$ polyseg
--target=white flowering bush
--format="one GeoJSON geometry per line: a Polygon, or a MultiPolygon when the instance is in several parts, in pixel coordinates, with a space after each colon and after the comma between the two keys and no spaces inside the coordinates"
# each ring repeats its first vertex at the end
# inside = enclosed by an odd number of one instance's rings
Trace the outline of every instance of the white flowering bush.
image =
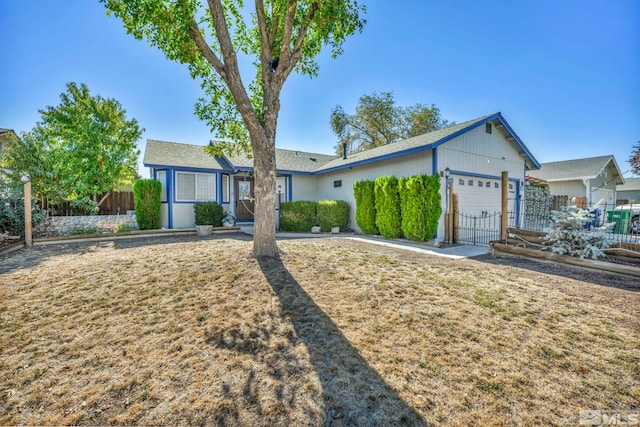
{"type": "Polygon", "coordinates": [[[606,256],[603,250],[611,245],[606,234],[611,224],[607,224],[600,226],[591,226],[596,216],[594,212],[599,207],[600,202],[590,209],[577,208],[574,197],[569,205],[558,211],[551,211],[552,222],[550,227],[543,229],[546,233],[543,249],[550,249],[553,253],[593,259],[606,256]]]}

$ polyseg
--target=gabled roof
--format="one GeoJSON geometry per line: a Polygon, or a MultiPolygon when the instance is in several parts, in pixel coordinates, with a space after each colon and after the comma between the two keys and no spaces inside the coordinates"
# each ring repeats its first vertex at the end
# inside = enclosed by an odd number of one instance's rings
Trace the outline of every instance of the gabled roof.
{"type": "Polygon", "coordinates": [[[161,167],[176,167],[196,169],[207,169],[227,171],[232,172],[233,168],[224,158],[216,157],[215,158],[204,152],[204,146],[153,140],[147,140],[143,161],[146,166],[161,167]]]}
{"type": "MultiPolygon", "coordinates": [[[[337,156],[283,149],[276,149],[276,170],[312,174],[317,174],[407,155],[418,152],[433,149],[447,142],[486,123],[492,123],[519,152],[525,160],[527,169],[536,169],[541,166],[499,112],[494,114],[482,117],[394,143],[350,155],[345,159],[337,156]]],[[[252,169],[254,161],[246,155],[213,158],[204,152],[202,146],[175,143],[152,140],[148,140],[143,162],[147,166],[159,167],[159,166],[232,171],[252,169]]]]}
{"type": "Polygon", "coordinates": [[[617,164],[613,155],[604,156],[553,162],[542,164],[539,170],[531,173],[534,177],[543,179],[549,182],[575,180],[586,180],[595,178],[611,163],[615,169],[615,175],[610,177],[617,184],[625,183],[621,172],[617,164]]]}
{"type": "Polygon", "coordinates": [[[625,183],[624,184],[618,185],[616,186],[617,191],[640,191],[640,178],[626,178],[624,179],[625,183]]]}
{"type": "Polygon", "coordinates": [[[520,139],[511,128],[500,112],[468,121],[404,140],[353,154],[344,159],[340,157],[333,160],[317,170],[318,173],[345,168],[406,155],[435,148],[444,143],[489,122],[496,123],[505,135],[508,141],[513,142],[525,159],[528,169],[538,169],[539,164],[520,139]]]}
{"type": "MultiPolygon", "coordinates": [[[[305,172],[310,173],[314,172],[332,160],[337,158],[337,156],[291,150],[281,149],[276,148],[276,165],[278,171],[288,171],[305,172]]],[[[228,158],[229,161],[235,168],[244,170],[253,168],[253,159],[250,159],[246,154],[228,158]]]]}
{"type": "MultiPolygon", "coordinates": [[[[204,169],[219,170],[231,172],[253,168],[253,160],[246,154],[233,157],[212,157],[204,151],[204,146],[153,140],[147,140],[143,162],[146,166],[161,167],[176,167],[192,169],[204,169]]],[[[312,172],[337,156],[328,155],[281,149],[276,149],[276,163],[279,171],[312,172]]]]}

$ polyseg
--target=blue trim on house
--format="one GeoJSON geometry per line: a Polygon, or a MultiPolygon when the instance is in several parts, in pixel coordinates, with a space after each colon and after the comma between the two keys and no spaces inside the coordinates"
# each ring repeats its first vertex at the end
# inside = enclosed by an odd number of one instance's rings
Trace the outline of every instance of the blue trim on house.
{"type": "Polygon", "coordinates": [[[438,174],[438,151],[437,147],[436,147],[432,149],[432,175],[434,176],[438,174]]]}
{"type": "Polygon", "coordinates": [[[168,228],[173,230],[173,191],[174,173],[174,169],[168,169],[166,174],[167,178],[166,186],[167,190],[168,214],[168,228]]]}
{"type": "Polygon", "coordinates": [[[392,153],[381,156],[371,158],[360,161],[338,166],[331,168],[313,172],[312,175],[317,175],[344,169],[350,169],[354,167],[377,162],[403,156],[420,152],[434,148],[434,143],[426,145],[392,153]]]}
{"type": "MultiPolygon", "coordinates": [[[[503,178],[500,176],[488,175],[484,174],[480,174],[471,172],[467,172],[455,170],[450,170],[450,174],[453,175],[453,174],[457,175],[473,177],[488,179],[500,180],[503,178]]],[[[512,178],[510,176],[507,180],[520,183],[520,179],[516,178],[512,178]]]]}
{"type": "Polygon", "coordinates": [[[178,171],[202,173],[231,173],[231,171],[223,169],[196,168],[179,166],[153,165],[155,164],[144,164],[145,167],[149,167],[163,169],[172,169],[178,171]]]}
{"type": "Polygon", "coordinates": [[[293,200],[292,195],[292,175],[288,175],[286,178],[287,182],[287,201],[291,201],[293,200]]]}
{"type": "Polygon", "coordinates": [[[531,160],[536,169],[540,169],[541,165],[525,145],[524,143],[511,127],[501,114],[502,113],[498,113],[498,119],[501,123],[513,137],[516,142],[520,147],[527,155],[531,160]]]}

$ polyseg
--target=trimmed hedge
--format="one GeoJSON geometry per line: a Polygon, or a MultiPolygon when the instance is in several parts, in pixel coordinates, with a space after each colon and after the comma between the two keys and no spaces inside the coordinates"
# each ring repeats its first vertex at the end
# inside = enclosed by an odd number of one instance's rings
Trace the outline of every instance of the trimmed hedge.
{"type": "Polygon", "coordinates": [[[356,213],[355,211],[356,222],[358,226],[364,234],[373,235],[380,234],[376,225],[375,189],[375,182],[371,180],[365,180],[354,183],[354,195],[356,203],[356,213]]]}
{"type": "Polygon", "coordinates": [[[375,197],[376,219],[376,225],[381,235],[387,238],[397,238],[402,236],[401,217],[401,207],[398,189],[398,181],[396,177],[392,176],[381,176],[376,179],[375,184],[375,197]]]}
{"type": "Polygon", "coordinates": [[[317,203],[310,201],[290,201],[280,203],[280,228],[284,231],[309,232],[316,221],[316,209],[317,203]]]}
{"type": "Polygon", "coordinates": [[[349,205],[346,201],[340,200],[322,200],[317,202],[316,210],[317,214],[316,219],[321,228],[321,230],[326,232],[331,231],[332,227],[340,227],[340,230],[343,231],[348,228],[349,222],[349,205]]]}
{"type": "Polygon", "coordinates": [[[440,186],[440,180],[439,176],[416,175],[406,178],[399,179],[399,191],[401,202],[401,209],[402,217],[401,221],[403,235],[409,239],[419,241],[427,241],[434,237],[437,230],[439,219],[442,211],[441,204],[441,197],[439,192],[440,186]]]}
{"type": "Polygon", "coordinates": [[[215,202],[205,202],[203,203],[198,203],[194,204],[195,224],[198,225],[211,225],[215,227],[219,227],[222,226],[222,220],[224,216],[224,211],[223,206],[215,202]]]}
{"type": "Polygon", "coordinates": [[[140,179],[135,182],[133,186],[134,200],[136,219],[140,230],[155,229],[160,229],[161,202],[161,194],[162,186],[159,181],[152,179],[140,179]]]}

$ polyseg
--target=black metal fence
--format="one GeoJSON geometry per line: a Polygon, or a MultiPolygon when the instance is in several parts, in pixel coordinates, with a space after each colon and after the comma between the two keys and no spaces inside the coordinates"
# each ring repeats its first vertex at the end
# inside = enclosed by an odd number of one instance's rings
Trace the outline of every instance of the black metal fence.
{"type": "Polygon", "coordinates": [[[454,221],[456,237],[458,242],[475,245],[487,245],[491,241],[500,239],[501,217],[501,213],[497,212],[489,214],[486,210],[477,215],[467,214],[460,212],[455,212],[456,218],[454,221]]]}

